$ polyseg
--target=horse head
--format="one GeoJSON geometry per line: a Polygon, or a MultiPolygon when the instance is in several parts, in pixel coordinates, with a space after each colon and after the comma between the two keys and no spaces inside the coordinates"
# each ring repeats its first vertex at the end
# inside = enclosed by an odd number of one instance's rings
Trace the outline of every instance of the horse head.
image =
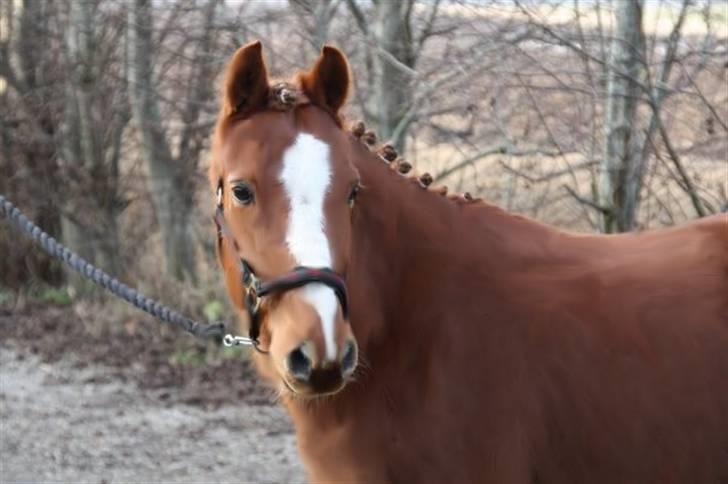
{"type": "Polygon", "coordinates": [[[219,239],[218,252],[228,291],[242,318],[247,319],[253,336],[269,354],[263,368],[280,380],[281,388],[301,396],[316,396],[338,392],[356,370],[359,348],[348,320],[346,288],[352,238],[352,217],[360,178],[352,162],[349,135],[342,129],[339,112],[349,92],[350,76],[347,60],[339,50],[326,46],[311,70],[299,73],[291,83],[277,83],[269,80],[259,41],[239,48],[230,61],[223,84],[222,103],[211,151],[210,181],[217,194],[219,239]]]}

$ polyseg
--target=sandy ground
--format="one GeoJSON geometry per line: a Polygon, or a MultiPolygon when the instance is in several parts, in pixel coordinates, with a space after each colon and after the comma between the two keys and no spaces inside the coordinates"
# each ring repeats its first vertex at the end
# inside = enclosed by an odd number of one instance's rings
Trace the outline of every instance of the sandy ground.
{"type": "Polygon", "coordinates": [[[0,340],[0,482],[70,482],[79,483],[156,482],[303,482],[305,477],[297,456],[294,433],[283,411],[273,405],[227,404],[212,408],[188,405],[169,397],[170,390],[142,389],[132,381],[120,379],[102,365],[78,365],[69,357],[47,364],[21,346],[0,340]]]}

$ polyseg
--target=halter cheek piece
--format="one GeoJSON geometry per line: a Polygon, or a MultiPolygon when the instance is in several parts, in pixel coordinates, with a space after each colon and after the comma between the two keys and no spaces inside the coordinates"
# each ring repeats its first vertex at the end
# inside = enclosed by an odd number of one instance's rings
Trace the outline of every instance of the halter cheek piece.
{"type": "Polygon", "coordinates": [[[318,283],[326,285],[334,291],[341,306],[343,317],[348,320],[348,300],[346,284],[343,277],[329,268],[315,268],[299,266],[289,272],[275,278],[265,281],[257,278],[249,263],[240,254],[240,248],[232,233],[225,222],[223,206],[223,190],[222,181],[219,182],[217,196],[217,205],[214,220],[217,227],[218,237],[218,245],[220,250],[223,238],[227,239],[234,249],[236,254],[239,258],[239,268],[244,289],[243,300],[250,320],[249,337],[254,347],[259,351],[266,352],[260,349],[259,339],[261,324],[260,310],[263,297],[270,295],[282,293],[312,283],[318,283]]]}

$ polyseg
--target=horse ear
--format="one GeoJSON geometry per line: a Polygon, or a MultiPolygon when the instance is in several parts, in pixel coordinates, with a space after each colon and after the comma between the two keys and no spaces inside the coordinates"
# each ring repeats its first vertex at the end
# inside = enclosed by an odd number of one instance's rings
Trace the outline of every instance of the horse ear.
{"type": "Polygon", "coordinates": [[[223,91],[225,109],[228,115],[242,112],[246,112],[266,106],[269,88],[267,71],[262,55],[262,46],[259,40],[245,45],[237,50],[230,62],[226,72],[223,91]]]}
{"type": "Polygon", "coordinates": [[[301,87],[314,104],[326,108],[336,115],[345,102],[349,91],[350,80],[349,67],[346,57],[338,48],[325,45],[313,69],[300,75],[301,87]]]}

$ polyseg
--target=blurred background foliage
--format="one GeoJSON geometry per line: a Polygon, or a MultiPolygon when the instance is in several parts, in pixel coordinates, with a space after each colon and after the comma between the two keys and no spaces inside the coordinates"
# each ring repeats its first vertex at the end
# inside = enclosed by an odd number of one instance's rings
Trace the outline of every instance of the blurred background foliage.
{"type": "MultiPolygon", "coordinates": [[[[347,113],[350,120],[363,119],[384,140],[390,140],[419,171],[427,171],[453,191],[468,191],[504,207],[565,228],[584,231],[619,232],[676,224],[725,209],[728,198],[728,5],[722,1],[698,0],[480,0],[277,0],[77,0],[62,2],[39,0],[0,0],[0,192],[19,206],[44,229],[99,266],[185,312],[207,320],[234,318],[225,298],[215,259],[211,195],[206,181],[207,151],[216,111],[220,75],[236,47],[254,39],[263,40],[270,72],[283,77],[311,64],[324,43],[336,44],[348,54],[354,77],[354,93],[347,113]]],[[[0,298],[26,297],[62,304],[101,297],[82,280],[67,273],[5,225],[0,227],[0,298]]],[[[194,361],[197,354],[181,352],[179,361],[194,361]]]]}

